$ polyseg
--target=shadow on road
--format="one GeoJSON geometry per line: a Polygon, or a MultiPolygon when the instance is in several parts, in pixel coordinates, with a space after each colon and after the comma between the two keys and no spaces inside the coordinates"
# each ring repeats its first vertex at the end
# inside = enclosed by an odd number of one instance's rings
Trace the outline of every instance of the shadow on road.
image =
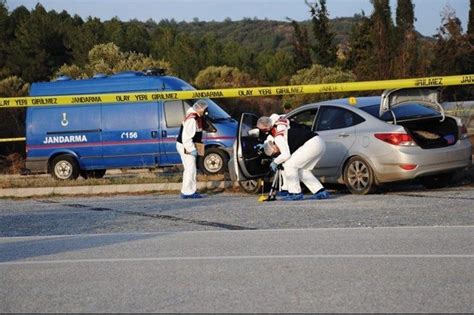
{"type": "Polygon", "coordinates": [[[21,260],[34,257],[47,256],[54,255],[60,253],[77,251],[94,248],[109,246],[115,244],[135,241],[157,237],[157,234],[141,234],[137,235],[121,234],[113,234],[109,235],[99,235],[70,236],[46,238],[38,240],[16,240],[5,243],[0,243],[0,262],[7,262],[21,260]]]}

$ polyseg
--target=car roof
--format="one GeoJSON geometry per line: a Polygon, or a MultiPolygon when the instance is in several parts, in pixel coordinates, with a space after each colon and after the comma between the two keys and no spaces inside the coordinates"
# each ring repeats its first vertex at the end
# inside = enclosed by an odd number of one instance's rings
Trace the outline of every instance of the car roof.
{"type": "Polygon", "coordinates": [[[340,105],[352,107],[360,108],[372,105],[379,105],[381,100],[381,96],[370,96],[366,97],[359,97],[343,98],[339,99],[327,100],[311,104],[309,105],[340,105]],[[355,98],[356,103],[354,104],[353,102],[355,98]]]}

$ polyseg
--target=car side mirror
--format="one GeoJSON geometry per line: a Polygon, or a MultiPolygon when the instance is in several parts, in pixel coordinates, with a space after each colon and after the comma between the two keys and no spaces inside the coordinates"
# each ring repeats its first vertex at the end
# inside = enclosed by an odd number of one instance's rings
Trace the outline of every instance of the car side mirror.
{"type": "Polygon", "coordinates": [[[251,137],[258,138],[260,135],[260,130],[257,128],[253,128],[248,131],[248,136],[251,137]]]}

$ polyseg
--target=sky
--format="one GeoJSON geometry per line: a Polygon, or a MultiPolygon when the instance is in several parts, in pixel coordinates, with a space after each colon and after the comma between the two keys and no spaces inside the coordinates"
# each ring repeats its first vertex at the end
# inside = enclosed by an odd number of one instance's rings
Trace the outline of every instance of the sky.
{"type": "MultiPolygon", "coordinates": [[[[308,8],[303,0],[6,0],[10,12],[22,4],[30,10],[39,2],[48,10],[60,11],[65,10],[72,15],[77,14],[85,19],[90,16],[99,18],[103,21],[116,17],[123,21],[134,19],[141,21],[152,19],[158,22],[163,19],[174,19],[178,21],[192,21],[195,17],[201,21],[222,21],[227,18],[236,21],[245,18],[253,18],[285,21],[287,17],[299,21],[310,19],[308,8]]],[[[461,20],[463,28],[466,31],[469,11],[469,0],[413,0],[416,18],[415,29],[425,36],[431,36],[437,33],[437,29],[441,24],[441,13],[447,5],[454,9],[457,17],[461,20]]],[[[364,10],[366,15],[370,15],[372,8],[369,0],[327,0],[327,6],[330,18],[341,17],[350,17],[364,10]]],[[[390,0],[393,15],[395,14],[396,0],[390,0]]]]}

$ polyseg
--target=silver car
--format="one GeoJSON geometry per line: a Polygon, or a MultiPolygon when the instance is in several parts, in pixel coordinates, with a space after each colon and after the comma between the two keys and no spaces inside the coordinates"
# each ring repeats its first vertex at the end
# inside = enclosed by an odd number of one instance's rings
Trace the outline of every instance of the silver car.
{"type": "MultiPolygon", "coordinates": [[[[471,146],[466,129],[459,118],[446,116],[442,107],[438,101],[438,91],[430,89],[402,89],[385,91],[381,97],[362,97],[333,100],[300,106],[286,115],[292,123],[314,131],[326,141],[326,151],[314,170],[314,174],[324,183],[344,183],[352,194],[369,194],[378,184],[419,178],[422,184],[428,188],[437,188],[446,185],[455,172],[472,165],[471,146]]],[[[255,128],[258,117],[253,114],[244,113],[241,118],[236,142],[234,146],[234,156],[229,163],[229,169],[232,176],[241,183],[242,187],[249,192],[258,189],[258,178],[268,177],[270,159],[253,148],[263,140],[255,136],[255,128]]]]}

